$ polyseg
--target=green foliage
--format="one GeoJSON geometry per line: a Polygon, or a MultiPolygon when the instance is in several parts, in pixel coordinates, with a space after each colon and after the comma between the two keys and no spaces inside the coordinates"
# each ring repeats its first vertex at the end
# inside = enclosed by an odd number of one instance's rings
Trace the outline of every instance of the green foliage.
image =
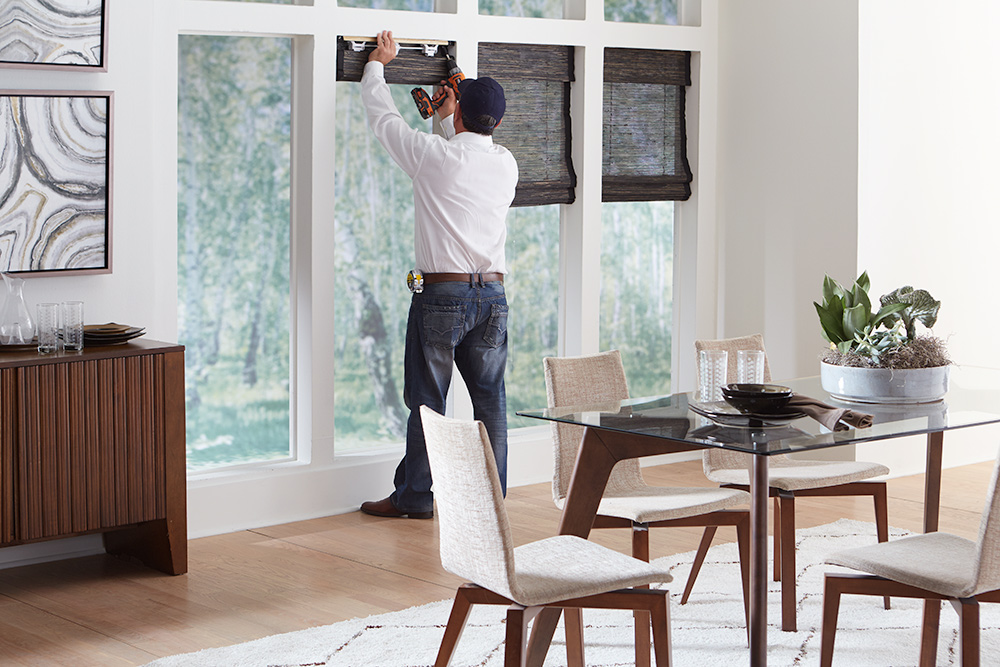
{"type": "Polygon", "coordinates": [[[673,202],[628,202],[602,205],[603,225],[601,267],[601,281],[600,346],[602,350],[617,349],[621,351],[631,395],[636,397],[669,393],[671,384],[673,243],[673,202]]]}
{"type": "Polygon", "coordinates": [[[677,0],[605,0],[605,21],[676,25],[678,21],[677,12],[677,0]]]}
{"type": "Polygon", "coordinates": [[[483,15],[490,15],[537,18],[563,18],[564,12],[564,3],[560,0],[479,0],[479,13],[483,15]]]}
{"type": "Polygon", "coordinates": [[[183,36],[179,37],[178,126],[178,305],[181,342],[185,345],[189,467],[198,468],[253,459],[289,456],[290,297],[290,201],[291,41],[286,38],[183,36]]]}
{"type": "Polygon", "coordinates": [[[868,292],[871,283],[867,273],[863,272],[849,290],[827,275],[823,284],[823,304],[814,303],[820,322],[823,336],[842,355],[854,354],[867,359],[876,366],[887,355],[912,342],[916,337],[915,325],[918,321],[928,328],[934,324],[940,304],[924,290],[915,291],[907,285],[881,297],[879,311],[873,312],[868,292]]]}

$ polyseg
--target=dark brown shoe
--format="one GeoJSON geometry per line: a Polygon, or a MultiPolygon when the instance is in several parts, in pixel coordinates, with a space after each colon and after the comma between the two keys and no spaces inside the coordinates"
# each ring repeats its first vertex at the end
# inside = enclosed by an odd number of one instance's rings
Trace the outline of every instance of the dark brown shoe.
{"type": "Polygon", "coordinates": [[[395,518],[430,519],[433,517],[433,510],[422,512],[406,512],[398,510],[391,500],[391,496],[382,500],[364,502],[361,506],[361,511],[367,514],[375,516],[395,518]]]}

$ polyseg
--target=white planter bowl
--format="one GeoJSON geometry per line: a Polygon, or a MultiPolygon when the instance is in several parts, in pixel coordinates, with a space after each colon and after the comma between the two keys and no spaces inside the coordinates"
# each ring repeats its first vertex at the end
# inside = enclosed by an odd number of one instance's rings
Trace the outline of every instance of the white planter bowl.
{"type": "Polygon", "coordinates": [[[852,402],[902,404],[926,403],[941,400],[948,391],[949,366],[914,369],[879,369],[838,366],[821,362],[821,386],[833,397],[839,400],[852,402]]]}

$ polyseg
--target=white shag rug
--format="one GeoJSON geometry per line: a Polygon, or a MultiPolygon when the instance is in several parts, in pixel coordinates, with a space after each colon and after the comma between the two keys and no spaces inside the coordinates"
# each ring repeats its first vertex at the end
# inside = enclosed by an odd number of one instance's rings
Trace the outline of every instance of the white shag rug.
{"type": "MultiPolygon", "coordinates": [[[[237,645],[162,658],[146,667],[421,667],[433,664],[453,600],[449,599],[399,611],[269,637],[237,645]]],[[[671,635],[674,664],[684,667],[735,667],[749,663],[736,545],[731,543],[711,548],[687,605],[678,604],[694,552],[658,559],[671,567],[671,635]]],[[[797,530],[798,601],[797,632],[780,631],[780,584],[770,581],[768,603],[768,665],[776,667],[819,664],[823,572],[843,569],[822,564],[827,553],[875,542],[875,524],[841,519],[833,524],[797,530]]],[[[878,666],[917,667],[922,601],[893,598],[891,610],[884,610],[880,596],[842,596],[833,664],[854,667],[878,666]]],[[[584,610],[586,664],[593,667],[617,667],[634,664],[632,612],[584,610]]],[[[485,605],[474,607],[451,664],[456,667],[502,667],[505,607],[485,605]]],[[[958,665],[957,616],[949,604],[942,605],[937,665],[958,665]]],[[[1000,656],[1000,604],[981,605],[981,656],[1000,656]]],[[[544,667],[566,666],[564,640],[560,622],[544,667]]],[[[890,529],[890,540],[905,535],[906,531],[890,529]]]]}

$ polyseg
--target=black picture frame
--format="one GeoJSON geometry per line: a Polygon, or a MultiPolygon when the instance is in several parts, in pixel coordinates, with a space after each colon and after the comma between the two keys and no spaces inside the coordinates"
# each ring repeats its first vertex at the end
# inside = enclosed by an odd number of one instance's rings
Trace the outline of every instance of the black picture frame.
{"type": "Polygon", "coordinates": [[[107,33],[109,0],[65,0],[53,3],[36,0],[3,0],[5,20],[0,25],[0,68],[30,68],[71,71],[107,71],[107,58],[108,44],[107,33]]]}
{"type": "Polygon", "coordinates": [[[112,252],[113,92],[106,91],[0,91],[0,271],[21,274],[46,274],[50,275],[110,273],[112,252]]]}

